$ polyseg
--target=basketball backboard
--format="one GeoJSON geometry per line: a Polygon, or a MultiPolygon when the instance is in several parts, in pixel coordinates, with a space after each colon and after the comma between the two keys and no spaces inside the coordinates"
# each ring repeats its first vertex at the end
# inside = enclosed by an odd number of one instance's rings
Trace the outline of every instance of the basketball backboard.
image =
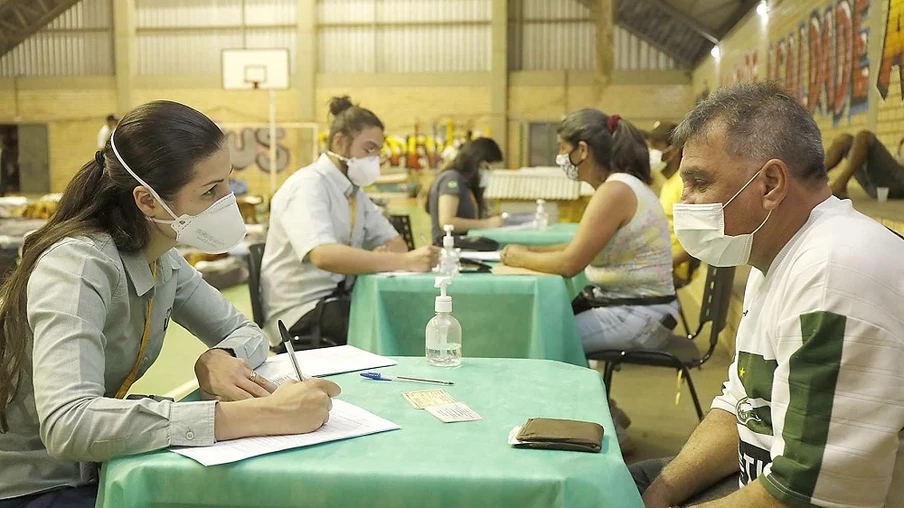
{"type": "Polygon", "coordinates": [[[222,49],[222,85],[224,89],[231,90],[264,89],[289,89],[289,50],[285,48],[274,48],[272,49],[222,49]]]}

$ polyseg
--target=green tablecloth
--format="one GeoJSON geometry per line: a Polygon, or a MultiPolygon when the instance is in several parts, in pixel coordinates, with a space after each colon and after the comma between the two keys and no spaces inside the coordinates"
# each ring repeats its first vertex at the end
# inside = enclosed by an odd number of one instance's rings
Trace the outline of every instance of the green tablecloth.
{"type": "MultiPolygon", "coordinates": [[[[453,315],[460,321],[462,328],[462,351],[464,357],[503,358],[532,358],[564,361],[582,366],[588,365],[570,304],[571,299],[581,287],[558,276],[517,276],[467,273],[455,277],[447,292],[453,297],[453,315]]],[[[435,276],[430,274],[391,277],[383,275],[365,275],[358,278],[353,291],[348,344],[383,355],[421,356],[425,354],[425,327],[434,314],[434,301],[440,290],[434,287],[435,276]]]]}
{"type": "Polygon", "coordinates": [[[113,460],[103,466],[98,507],[123,508],[212,506],[221,507],[313,507],[400,508],[480,507],[543,508],[582,507],[639,508],[643,505],[619,451],[600,376],[595,371],[557,362],[530,360],[467,359],[460,369],[444,370],[427,366],[423,358],[398,358],[401,365],[383,370],[390,373],[428,376],[455,381],[447,390],[457,400],[467,403],[484,418],[480,421],[444,424],[425,411],[412,409],[399,393],[431,387],[409,383],[368,381],[354,373],[331,377],[344,388],[341,398],[399,424],[401,430],[262,456],[236,463],[206,468],[188,458],[164,451],[113,460]],[[514,449],[506,444],[509,431],[529,418],[542,416],[596,421],[604,426],[605,434],[601,453],[514,449]]]}
{"type": "Polygon", "coordinates": [[[480,229],[468,231],[468,236],[480,236],[490,238],[499,242],[501,246],[516,244],[532,246],[557,245],[570,242],[577,231],[578,223],[557,223],[549,225],[547,231],[542,232],[531,229],[480,229]]]}

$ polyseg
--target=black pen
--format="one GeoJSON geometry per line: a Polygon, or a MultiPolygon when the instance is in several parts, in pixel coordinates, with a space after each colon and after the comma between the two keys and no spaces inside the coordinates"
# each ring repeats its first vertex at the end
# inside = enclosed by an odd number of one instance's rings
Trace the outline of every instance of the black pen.
{"type": "Polygon", "coordinates": [[[280,334],[284,342],[291,361],[299,381],[304,381],[308,379],[308,377],[304,376],[302,372],[295,356],[295,352],[291,342],[291,338],[284,324],[281,320],[278,320],[278,326],[280,334]]]}

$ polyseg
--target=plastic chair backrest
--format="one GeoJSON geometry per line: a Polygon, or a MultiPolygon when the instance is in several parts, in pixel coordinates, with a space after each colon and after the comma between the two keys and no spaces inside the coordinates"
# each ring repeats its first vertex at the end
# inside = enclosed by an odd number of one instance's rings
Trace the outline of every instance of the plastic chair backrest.
{"type": "Polygon", "coordinates": [[[389,215],[388,219],[395,229],[403,238],[409,250],[414,250],[415,248],[413,233],[411,225],[410,216],[408,215],[389,215]]]}
{"type": "Polygon", "coordinates": [[[699,363],[703,363],[710,358],[717,345],[719,335],[726,326],[728,313],[731,303],[731,297],[735,271],[735,267],[720,267],[708,266],[700,314],[698,335],[706,323],[711,323],[709,350],[699,363]]]}
{"type": "Polygon", "coordinates": [[[249,245],[249,256],[248,260],[249,268],[249,272],[248,285],[252,309],[252,313],[253,321],[260,326],[264,326],[265,317],[264,315],[260,291],[260,274],[265,245],[264,243],[249,245]]]}

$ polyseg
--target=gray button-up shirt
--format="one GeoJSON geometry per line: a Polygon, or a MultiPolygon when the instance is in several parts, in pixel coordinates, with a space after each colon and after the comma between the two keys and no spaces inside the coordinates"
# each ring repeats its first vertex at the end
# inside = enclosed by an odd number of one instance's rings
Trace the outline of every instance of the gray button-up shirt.
{"type": "Polygon", "coordinates": [[[91,237],[67,238],[54,245],[41,256],[28,282],[27,317],[34,336],[28,371],[9,410],[9,432],[0,435],[0,500],[69,485],[79,485],[93,480],[96,475],[91,463],[172,446],[187,445],[197,446],[214,444],[215,401],[179,403],[113,399],[138,357],[149,300],[153,298],[149,337],[138,371],[139,377],[151,366],[159,354],[170,319],[177,322],[209,346],[229,349],[255,367],[263,362],[267,354],[267,343],[260,329],[240,313],[173,249],[158,259],[156,282],[143,253],[120,253],[108,234],[98,234],[91,237]]]}
{"type": "Polygon", "coordinates": [[[261,292],[266,319],[265,328],[273,344],[280,342],[276,322],[281,319],[289,328],[315,307],[318,300],[329,295],[347,276],[323,271],[314,266],[307,255],[316,247],[327,244],[343,244],[371,250],[386,243],[399,235],[393,227],[361,189],[354,186],[326,155],[322,155],[318,160],[289,177],[272,199],[270,223],[261,271],[261,292]],[[353,232],[352,227],[350,199],[354,199],[356,218],[353,232]]]}

